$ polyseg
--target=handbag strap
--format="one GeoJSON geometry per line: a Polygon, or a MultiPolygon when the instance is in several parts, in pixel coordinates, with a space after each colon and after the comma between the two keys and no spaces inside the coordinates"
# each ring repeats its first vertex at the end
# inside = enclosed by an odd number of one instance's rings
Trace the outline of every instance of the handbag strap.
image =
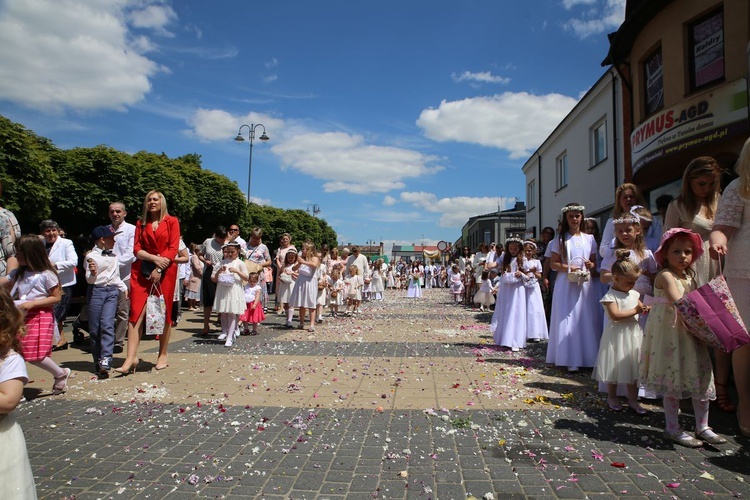
{"type": "Polygon", "coordinates": [[[163,295],[162,289],[161,288],[160,283],[152,283],[152,286],[150,290],[149,295],[154,295],[159,296],[163,295]]]}

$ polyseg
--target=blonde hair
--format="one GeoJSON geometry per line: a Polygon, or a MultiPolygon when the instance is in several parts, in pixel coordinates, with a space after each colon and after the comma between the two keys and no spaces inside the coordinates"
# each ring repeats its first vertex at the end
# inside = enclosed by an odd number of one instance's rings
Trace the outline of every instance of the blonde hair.
{"type": "MultiPolygon", "coordinates": [[[[615,230],[615,249],[624,248],[617,235],[616,225],[633,225],[638,231],[634,238],[633,249],[638,256],[642,259],[644,258],[647,248],[644,233],[642,226],[637,218],[625,216],[618,221],[614,222],[613,227],[615,230]]],[[[643,215],[645,220],[651,220],[651,214],[643,207],[635,210],[633,214],[639,217],[643,215]]]]}
{"type": "Polygon", "coordinates": [[[162,192],[156,190],[152,190],[147,193],[144,200],[141,219],[143,224],[149,222],[148,218],[148,214],[147,205],[149,197],[154,194],[158,195],[160,199],[160,212],[158,220],[160,222],[167,214],[168,216],[167,202],[162,192]]]}
{"type": "Polygon", "coordinates": [[[619,218],[625,212],[622,208],[620,204],[620,199],[623,193],[627,190],[632,190],[637,200],[637,204],[645,206],[646,202],[638,187],[632,183],[624,183],[617,188],[615,194],[615,202],[612,215],[612,218],[615,219],[619,218]]]}
{"type": "Polygon", "coordinates": [[[709,219],[713,219],[714,217],[720,195],[721,181],[721,168],[716,160],[709,156],[702,156],[692,160],[686,168],[683,174],[682,181],[681,192],[677,199],[685,208],[688,214],[695,215],[700,208],[700,206],[691,187],[690,182],[696,178],[705,177],[713,177],[715,181],[714,190],[710,193],[706,202],[706,214],[709,219]]]}
{"type": "Polygon", "coordinates": [[[735,166],[735,170],[739,177],[739,182],[738,191],[741,197],[746,199],[750,199],[750,138],[748,138],[744,144],[735,166]]]}
{"type": "Polygon", "coordinates": [[[621,276],[634,279],[637,279],[641,272],[639,266],[630,260],[630,251],[625,249],[619,249],[615,251],[616,261],[611,267],[611,271],[613,275],[621,276]]]}
{"type": "Polygon", "coordinates": [[[306,240],[302,245],[302,248],[305,252],[306,256],[308,259],[317,255],[315,243],[310,240],[306,240]]]}
{"type": "Polygon", "coordinates": [[[359,275],[359,269],[356,265],[352,264],[349,268],[350,274],[355,275],[359,275]]]}

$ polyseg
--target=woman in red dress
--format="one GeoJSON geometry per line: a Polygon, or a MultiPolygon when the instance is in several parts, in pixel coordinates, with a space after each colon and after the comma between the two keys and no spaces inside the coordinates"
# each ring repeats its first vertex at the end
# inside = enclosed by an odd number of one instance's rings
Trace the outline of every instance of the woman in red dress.
{"type": "MultiPolygon", "coordinates": [[[[172,300],[176,281],[177,267],[174,260],[178,253],[180,234],[179,222],[177,218],[168,214],[166,200],[163,194],[157,191],[150,191],[145,198],[142,218],[136,222],[134,253],[137,259],[132,265],[129,326],[128,331],[127,357],[123,365],[114,371],[125,374],[136,371],[139,360],[137,356],[140,337],[143,330],[147,298],[154,284],[159,284],[161,292],[166,299],[166,318],[171,318],[172,300]]],[[[167,350],[171,325],[171,321],[165,320],[164,329],[159,338],[159,353],[155,369],[160,370],[167,368],[167,350]]]]}

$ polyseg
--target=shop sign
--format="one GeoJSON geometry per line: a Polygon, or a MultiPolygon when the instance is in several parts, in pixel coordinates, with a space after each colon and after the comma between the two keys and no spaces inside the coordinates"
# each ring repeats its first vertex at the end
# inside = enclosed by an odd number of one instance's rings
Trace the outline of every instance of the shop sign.
{"type": "Polygon", "coordinates": [[[705,145],[725,137],[748,132],[747,84],[744,78],[688,99],[673,107],[662,111],[652,116],[634,130],[630,137],[632,170],[634,174],[642,167],[658,159],[683,150],[705,145]]]}

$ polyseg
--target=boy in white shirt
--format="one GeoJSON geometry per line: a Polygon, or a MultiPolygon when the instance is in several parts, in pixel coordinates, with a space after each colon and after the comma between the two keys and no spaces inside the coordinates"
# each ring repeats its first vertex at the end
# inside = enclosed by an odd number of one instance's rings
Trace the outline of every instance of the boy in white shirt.
{"type": "Polygon", "coordinates": [[[96,246],[86,255],[86,280],[90,284],[88,296],[89,326],[89,333],[93,342],[92,351],[96,372],[100,378],[108,378],[111,367],[115,338],[115,322],[117,310],[118,298],[121,291],[127,295],[127,287],[120,277],[118,257],[111,251],[115,244],[115,235],[120,233],[114,231],[111,226],[98,226],[92,232],[92,238],[96,246]]]}

